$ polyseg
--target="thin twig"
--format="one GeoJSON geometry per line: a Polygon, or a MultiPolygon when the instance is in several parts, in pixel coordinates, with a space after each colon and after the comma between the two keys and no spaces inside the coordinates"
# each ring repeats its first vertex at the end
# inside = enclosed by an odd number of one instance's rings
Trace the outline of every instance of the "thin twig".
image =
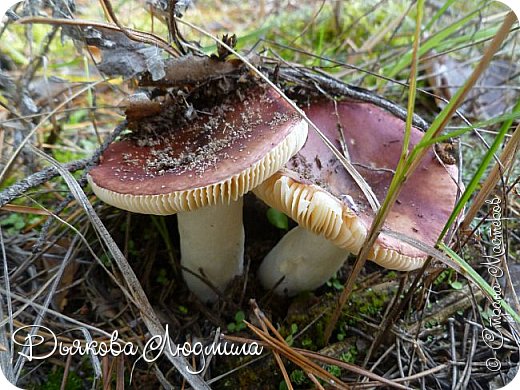
{"type": "MultiPolygon", "coordinates": [[[[450,317],[448,320],[451,351],[451,357],[452,361],[457,361],[457,357],[455,339],[454,323],[455,321],[453,317],[450,317]]],[[[457,382],[458,370],[456,366],[451,366],[452,372],[452,390],[455,390],[455,387],[457,382]]]]}
{"type": "MultiPolygon", "coordinates": [[[[66,25],[79,26],[103,28],[124,33],[120,27],[107,23],[75,19],[74,20],[68,19],[37,17],[27,17],[17,20],[17,23],[24,24],[37,23],[55,25],[66,25]]],[[[154,34],[129,28],[124,28],[130,36],[127,35],[128,38],[134,41],[145,43],[159,47],[175,57],[179,56],[179,53],[170,45],[165,40],[154,34]]]]}
{"type": "MultiPolygon", "coordinates": [[[[286,384],[289,390],[294,390],[290,379],[286,369],[281,359],[280,355],[277,351],[273,350],[273,355],[281,371],[286,384]]],[[[265,317],[256,304],[253,300],[251,303],[254,307],[254,313],[258,320],[265,334],[269,336],[269,332],[266,325],[267,321],[264,321],[265,317]]],[[[275,331],[275,334],[278,338],[279,333],[275,331]]],[[[282,343],[284,341],[282,337],[282,343]]]]}

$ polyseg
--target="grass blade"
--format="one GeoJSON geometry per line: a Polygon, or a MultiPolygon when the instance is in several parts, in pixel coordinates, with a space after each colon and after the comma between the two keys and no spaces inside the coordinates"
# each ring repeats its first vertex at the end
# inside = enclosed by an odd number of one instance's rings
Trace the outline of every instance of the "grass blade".
{"type": "MultiPolygon", "coordinates": [[[[491,299],[495,300],[497,295],[494,289],[464,260],[455,252],[450,248],[443,243],[440,243],[439,246],[448,256],[458,263],[461,268],[467,273],[466,277],[468,277],[491,299]]],[[[511,315],[516,322],[520,324],[520,315],[514,311],[504,299],[500,298],[498,300],[501,306],[507,313],[511,315]]]]}
{"type": "MultiPolygon", "coordinates": [[[[502,143],[513,121],[512,119],[505,122],[502,126],[493,143],[485,155],[475,174],[471,180],[453,211],[441,234],[442,237],[448,230],[469,200],[472,195],[477,188],[480,180],[485,172],[495,153],[502,143]]],[[[513,109],[513,113],[517,113],[520,112],[520,99],[513,109]]]]}

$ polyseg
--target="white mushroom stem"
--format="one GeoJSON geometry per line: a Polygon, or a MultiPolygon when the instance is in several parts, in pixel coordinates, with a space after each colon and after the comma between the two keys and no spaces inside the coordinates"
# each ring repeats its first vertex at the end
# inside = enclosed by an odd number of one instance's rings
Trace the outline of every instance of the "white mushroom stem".
{"type": "Polygon", "coordinates": [[[258,271],[260,279],[265,288],[271,289],[284,277],[283,281],[274,289],[277,294],[286,294],[291,296],[303,291],[314,290],[329,280],[341,267],[347,259],[349,252],[333,244],[325,238],[298,226],[286,234],[269,253],[263,261],[258,271]]]}
{"type": "MultiPolygon", "coordinates": [[[[242,219],[243,201],[241,197],[239,200],[226,204],[205,207],[189,212],[178,212],[178,227],[180,236],[181,264],[195,273],[201,275],[201,271],[207,280],[220,291],[224,291],[230,281],[237,275],[243,274],[244,232],[242,219]]],[[[182,273],[189,288],[203,301],[214,301],[218,296],[207,284],[197,277],[187,272],[182,273]]]]}

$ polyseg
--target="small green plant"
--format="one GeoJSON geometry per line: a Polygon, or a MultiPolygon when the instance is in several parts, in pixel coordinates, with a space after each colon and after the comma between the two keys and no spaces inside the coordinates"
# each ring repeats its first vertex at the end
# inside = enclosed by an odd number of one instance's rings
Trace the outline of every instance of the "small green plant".
{"type": "Polygon", "coordinates": [[[424,325],[426,329],[431,329],[436,327],[440,325],[439,324],[437,320],[433,319],[424,323],[424,325]]]}
{"type": "Polygon", "coordinates": [[[463,283],[457,280],[453,281],[451,281],[450,284],[451,287],[456,290],[459,290],[463,288],[463,283]]]}
{"type": "Polygon", "coordinates": [[[169,283],[169,279],[167,277],[167,273],[166,269],[162,268],[160,268],[159,272],[156,278],[156,281],[160,284],[164,286],[165,286],[169,283]]]}
{"type": "Polygon", "coordinates": [[[14,235],[19,234],[21,230],[25,228],[27,225],[31,225],[37,222],[41,217],[39,216],[23,214],[15,213],[11,213],[6,217],[2,216],[0,220],[0,225],[4,231],[8,235],[14,235]]]}
{"type": "Polygon", "coordinates": [[[111,265],[112,261],[109,255],[105,252],[100,255],[99,258],[101,262],[104,266],[108,267],[111,265]]]}
{"type": "Polygon", "coordinates": [[[232,322],[227,325],[227,328],[230,333],[232,333],[240,331],[246,328],[246,324],[244,322],[245,318],[245,314],[243,311],[239,311],[235,314],[234,318],[235,322],[232,322]]]}
{"type": "Polygon", "coordinates": [[[341,354],[339,359],[347,363],[351,363],[354,364],[356,360],[358,353],[358,351],[355,345],[353,345],[349,347],[348,351],[341,354]]]}
{"type": "Polygon", "coordinates": [[[23,229],[25,226],[25,222],[23,217],[19,214],[15,213],[11,213],[5,218],[1,220],[0,221],[0,226],[7,228],[5,229],[7,233],[7,234],[11,234],[16,233],[23,229]]]}
{"type": "Polygon", "coordinates": [[[296,369],[298,370],[293,370],[290,375],[291,382],[292,382],[297,385],[303,385],[307,380],[307,378],[305,374],[302,370],[296,369]]]}
{"type": "Polygon", "coordinates": [[[446,269],[439,274],[435,280],[434,279],[433,285],[437,287],[438,286],[448,279],[451,275],[451,270],[447,269],[446,269]]]}
{"type": "Polygon", "coordinates": [[[311,338],[309,337],[305,337],[301,342],[302,347],[307,348],[311,347],[313,344],[313,342],[311,338]]]}
{"type": "Polygon", "coordinates": [[[129,239],[128,242],[128,251],[129,255],[136,257],[140,256],[139,255],[139,251],[137,250],[135,241],[131,239],[129,239]]]}
{"type": "Polygon", "coordinates": [[[285,339],[285,340],[289,346],[293,346],[292,345],[294,341],[294,336],[298,331],[298,326],[296,323],[292,323],[290,329],[290,333],[285,339]]]}
{"type": "Polygon", "coordinates": [[[87,118],[88,114],[87,110],[83,109],[79,109],[74,111],[70,114],[68,123],[72,125],[74,125],[82,122],[87,118]]]}
{"type": "Polygon", "coordinates": [[[341,375],[341,368],[335,365],[330,365],[326,367],[327,371],[336,377],[340,377],[341,375]]]}
{"type": "Polygon", "coordinates": [[[490,318],[492,317],[493,313],[492,309],[489,307],[485,310],[480,306],[478,306],[480,313],[485,323],[489,323],[490,318]]]}
{"type": "Polygon", "coordinates": [[[459,290],[463,288],[463,283],[458,280],[453,279],[456,278],[456,274],[454,270],[452,269],[448,269],[441,272],[434,282],[434,286],[438,286],[442,284],[444,282],[448,283],[451,287],[452,288],[456,290],[459,290]]]}
{"type": "MultiPolygon", "coordinates": [[[[52,372],[47,376],[47,379],[40,388],[43,390],[58,390],[62,388],[61,386],[64,372],[62,368],[52,372]]],[[[73,371],[69,371],[66,384],[64,388],[66,390],[79,390],[84,388],[81,378],[73,371]]]]}
{"type": "Polygon", "coordinates": [[[279,229],[284,230],[288,230],[289,225],[288,218],[285,214],[273,208],[269,208],[267,211],[267,218],[268,220],[271,224],[279,229]]]}
{"type": "Polygon", "coordinates": [[[339,291],[343,290],[344,287],[342,282],[337,279],[337,274],[335,274],[332,278],[327,281],[327,286],[339,291]]]}
{"type": "Polygon", "coordinates": [[[279,384],[279,385],[278,389],[281,390],[288,390],[289,388],[285,381],[286,380],[282,380],[279,384]]]}
{"type": "Polygon", "coordinates": [[[362,294],[353,294],[351,298],[351,302],[355,305],[357,313],[360,313],[373,316],[379,314],[384,306],[387,296],[372,290],[373,289],[369,288],[362,294]]]}
{"type": "Polygon", "coordinates": [[[339,331],[336,336],[336,337],[338,341],[342,341],[345,339],[346,335],[345,324],[342,322],[340,322],[339,325],[339,331]]]}

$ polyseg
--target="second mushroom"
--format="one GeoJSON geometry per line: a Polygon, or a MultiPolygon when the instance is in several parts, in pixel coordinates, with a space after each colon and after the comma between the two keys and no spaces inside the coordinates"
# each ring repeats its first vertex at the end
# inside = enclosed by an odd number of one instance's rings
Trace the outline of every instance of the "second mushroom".
{"type": "MultiPolygon", "coordinates": [[[[260,279],[266,288],[275,288],[276,293],[292,295],[319,287],[334,275],[344,263],[350,253],[358,253],[374,218],[374,213],[359,188],[336,157],[315,132],[310,132],[306,144],[282,169],[255,189],[255,194],[269,205],[285,213],[300,225],[285,235],[264,260],[259,269],[260,279]]],[[[387,111],[372,104],[345,100],[336,103],[323,98],[312,101],[305,110],[307,115],[339,150],[344,152],[372,189],[381,202],[385,196],[401,154],[405,123],[387,111]]],[[[417,169],[407,180],[396,203],[385,222],[384,228],[400,233],[428,245],[434,245],[451,212],[456,200],[457,186],[455,180],[458,171],[454,165],[443,166],[430,150],[417,169]]],[[[419,268],[427,257],[425,253],[402,241],[382,232],[370,252],[369,259],[389,269],[408,271],[419,268]]],[[[420,141],[422,132],[412,127],[411,146],[420,141]]]]}

